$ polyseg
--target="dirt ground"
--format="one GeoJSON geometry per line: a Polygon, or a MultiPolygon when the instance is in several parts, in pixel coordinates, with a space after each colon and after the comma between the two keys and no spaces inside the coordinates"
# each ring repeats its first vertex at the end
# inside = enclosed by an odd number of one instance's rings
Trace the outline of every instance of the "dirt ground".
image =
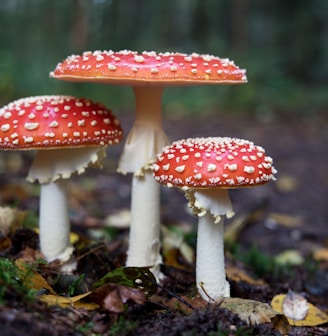
{"type": "MultiPolygon", "coordinates": [[[[202,116],[185,117],[168,113],[164,118],[164,127],[171,141],[187,137],[210,136],[229,136],[247,139],[264,147],[273,160],[278,173],[276,181],[260,187],[234,190],[230,192],[237,219],[246,215],[247,221],[239,234],[237,243],[241,253],[247,253],[254,245],[263,254],[273,257],[287,250],[295,250],[306,260],[317,248],[328,246],[328,159],[326,145],[328,141],[328,116],[323,114],[314,118],[283,115],[268,116],[232,114],[232,115],[208,113],[202,116]]],[[[271,324],[262,324],[250,327],[234,315],[216,305],[200,309],[195,309],[189,314],[178,312],[158,303],[148,302],[142,305],[131,304],[123,314],[114,314],[102,309],[90,311],[50,307],[38,302],[26,304],[16,293],[8,293],[11,302],[0,306],[0,317],[1,335],[201,335],[281,335],[271,324]],[[237,328],[244,328],[244,332],[234,333],[237,328]]],[[[96,225],[109,215],[129,208],[131,176],[123,176],[115,173],[115,167],[122,145],[110,148],[103,171],[91,170],[82,177],[75,177],[72,192],[72,225],[74,232],[85,233],[88,225],[96,225]]],[[[308,267],[297,266],[293,275],[272,281],[270,273],[262,276],[270,285],[265,289],[232,281],[232,296],[250,298],[269,303],[274,294],[294,290],[303,293],[328,314],[328,265],[310,275],[308,267]]],[[[34,188],[25,187],[24,177],[32,158],[29,153],[24,153],[22,163],[11,172],[5,171],[11,164],[5,164],[0,179],[2,205],[18,205],[20,209],[38,213],[38,198],[34,188]]],[[[103,251],[80,260],[77,274],[85,273],[85,283],[90,283],[111,270],[124,265],[128,229],[122,229],[103,251]]],[[[179,190],[162,188],[162,226],[177,225],[195,230],[196,218],[189,213],[183,194],[179,190]]],[[[182,297],[194,281],[194,265],[189,265],[183,271],[164,264],[163,271],[167,276],[166,289],[182,297]]],[[[289,335],[328,335],[327,325],[309,328],[292,327],[289,335]]],[[[121,117],[123,128],[129,131],[134,118],[127,113],[121,117]]],[[[232,219],[226,222],[226,230],[233,223],[232,219]]],[[[7,253],[1,256],[16,257],[7,253]]],[[[314,264],[310,257],[308,263],[314,264]]]]}

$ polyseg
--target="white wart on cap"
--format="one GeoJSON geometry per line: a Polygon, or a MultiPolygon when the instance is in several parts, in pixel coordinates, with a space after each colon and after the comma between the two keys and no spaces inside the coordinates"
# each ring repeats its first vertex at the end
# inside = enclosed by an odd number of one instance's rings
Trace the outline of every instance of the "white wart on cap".
{"type": "Polygon", "coordinates": [[[69,96],[36,96],[17,100],[5,106],[0,109],[0,148],[4,150],[31,149],[44,149],[95,146],[100,146],[118,143],[122,138],[122,130],[118,121],[111,111],[102,105],[83,98],[77,98],[69,96]]]}
{"type": "Polygon", "coordinates": [[[174,186],[181,187],[185,189],[194,188],[228,188],[249,187],[259,184],[263,184],[274,179],[275,170],[272,165],[272,158],[265,155],[265,151],[262,147],[254,145],[254,143],[246,140],[226,137],[214,137],[212,138],[196,138],[177,141],[164,148],[162,152],[153,166],[153,172],[155,180],[160,183],[169,186],[174,186]]]}

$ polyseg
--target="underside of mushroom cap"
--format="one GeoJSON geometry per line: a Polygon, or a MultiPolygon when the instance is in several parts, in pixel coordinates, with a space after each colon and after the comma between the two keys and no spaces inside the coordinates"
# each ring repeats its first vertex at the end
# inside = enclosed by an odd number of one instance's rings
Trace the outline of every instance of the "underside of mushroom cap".
{"type": "Polygon", "coordinates": [[[106,155],[106,147],[84,147],[86,148],[64,149],[58,149],[38,151],[27,176],[27,180],[30,182],[38,181],[40,183],[48,183],[57,181],[59,179],[69,179],[74,174],[82,174],[88,166],[97,167],[101,167],[101,161],[106,155]]]}

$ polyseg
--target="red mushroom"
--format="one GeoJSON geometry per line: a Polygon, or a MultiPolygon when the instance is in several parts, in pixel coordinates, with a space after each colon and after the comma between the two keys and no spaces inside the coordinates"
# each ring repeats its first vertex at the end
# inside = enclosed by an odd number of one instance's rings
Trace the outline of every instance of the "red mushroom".
{"type": "Polygon", "coordinates": [[[72,256],[73,248],[70,243],[69,236],[70,229],[68,211],[67,179],[74,173],[82,174],[89,165],[97,165],[99,161],[105,154],[105,147],[119,142],[122,138],[122,132],[119,122],[111,111],[100,104],[84,99],[80,99],[69,96],[37,96],[17,100],[5,106],[0,109],[0,148],[4,150],[34,150],[38,151],[27,178],[31,182],[36,180],[41,183],[40,206],[40,247],[48,262],[58,260],[63,264],[61,270],[66,271],[72,271],[76,266],[76,262],[72,256]]]}
{"type": "Polygon", "coordinates": [[[159,187],[153,180],[148,164],[169,142],[162,128],[162,115],[161,102],[163,90],[165,86],[245,83],[246,79],[245,70],[239,69],[230,59],[223,59],[210,55],[171,53],[144,52],[140,53],[124,50],[119,52],[105,51],[85,52],[81,55],[70,56],[56,67],[50,75],[55,78],[70,81],[107,83],[105,84],[132,86],[134,91],[136,103],[136,118],[132,129],[127,139],[119,164],[119,171],[134,173],[132,184],[130,241],[128,251],[127,266],[158,266],[161,261],[159,235],[159,187]]]}
{"type": "Polygon", "coordinates": [[[245,140],[225,137],[217,137],[215,138],[199,138],[182,140],[174,142],[169,146],[165,147],[152,167],[154,177],[156,181],[169,187],[175,186],[183,189],[189,201],[189,205],[199,217],[197,241],[196,272],[197,287],[201,296],[208,301],[215,301],[221,297],[230,296],[230,286],[226,279],[224,266],[223,231],[223,221],[220,216],[232,217],[233,211],[227,189],[231,188],[250,187],[262,184],[274,179],[275,170],[272,165],[271,157],[266,156],[263,148],[245,140]]]}

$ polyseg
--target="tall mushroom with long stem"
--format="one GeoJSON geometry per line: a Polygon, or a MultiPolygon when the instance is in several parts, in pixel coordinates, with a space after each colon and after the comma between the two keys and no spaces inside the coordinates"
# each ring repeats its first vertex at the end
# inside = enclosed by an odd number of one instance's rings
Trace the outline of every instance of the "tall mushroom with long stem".
{"type": "Polygon", "coordinates": [[[124,50],[118,52],[104,51],[85,52],[81,55],[71,55],[57,66],[50,76],[61,80],[81,82],[93,82],[117,85],[132,86],[134,91],[136,103],[136,115],[134,124],[126,141],[119,164],[119,170],[123,173],[129,172],[133,173],[131,204],[131,226],[127,262],[127,266],[157,266],[161,263],[159,232],[159,186],[153,181],[148,164],[169,142],[162,128],[162,110],[161,105],[163,89],[167,86],[180,86],[212,84],[234,84],[247,82],[245,71],[236,66],[233,61],[209,55],[175,53],[137,52],[124,50]]]}
{"type": "Polygon", "coordinates": [[[120,142],[122,138],[122,130],[118,120],[109,109],[102,105],[86,99],[67,96],[54,96],[38,96],[25,98],[14,101],[0,109],[0,148],[4,150],[37,150],[36,156],[29,171],[27,179],[31,182],[37,181],[41,184],[40,201],[40,217],[39,221],[40,235],[40,247],[48,263],[57,260],[62,264],[61,270],[70,272],[76,268],[76,261],[72,255],[73,249],[69,239],[70,227],[68,209],[68,180],[73,173],[82,174],[89,165],[100,165],[100,161],[105,155],[105,147],[120,142]]]}
{"type": "Polygon", "coordinates": [[[215,137],[213,138],[196,138],[177,141],[164,148],[157,160],[152,166],[154,177],[156,181],[169,187],[175,186],[184,189],[190,206],[199,217],[197,240],[196,263],[196,283],[201,297],[208,301],[216,301],[221,297],[230,297],[230,287],[225,275],[224,261],[223,226],[222,216],[230,217],[234,214],[227,189],[245,187],[251,187],[263,184],[273,179],[276,171],[272,165],[272,158],[265,155],[264,149],[247,140],[224,137],[215,137]]]}

